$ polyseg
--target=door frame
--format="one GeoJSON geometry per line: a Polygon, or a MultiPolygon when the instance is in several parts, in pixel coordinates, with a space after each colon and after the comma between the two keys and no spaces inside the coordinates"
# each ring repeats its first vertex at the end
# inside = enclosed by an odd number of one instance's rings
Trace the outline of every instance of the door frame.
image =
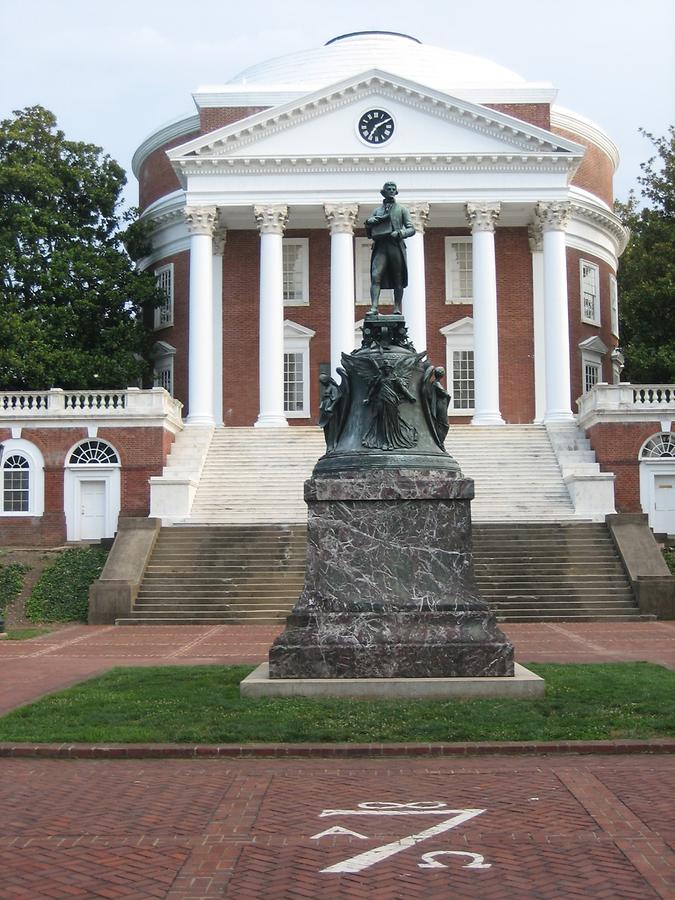
{"type": "Polygon", "coordinates": [[[64,508],[66,519],[67,541],[81,541],[81,484],[86,481],[102,481],[105,485],[105,503],[104,538],[114,537],[117,528],[117,524],[121,506],[120,499],[121,478],[119,466],[109,466],[95,465],[89,466],[78,465],[66,467],[64,478],[64,508]]]}

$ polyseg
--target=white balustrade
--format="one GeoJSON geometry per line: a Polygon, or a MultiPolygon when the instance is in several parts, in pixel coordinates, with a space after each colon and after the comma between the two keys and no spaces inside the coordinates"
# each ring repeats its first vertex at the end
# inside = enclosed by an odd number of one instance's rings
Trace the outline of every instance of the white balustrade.
{"type": "Polygon", "coordinates": [[[585,428],[602,421],[617,421],[634,422],[644,420],[653,420],[655,416],[664,420],[675,419],[675,384],[638,384],[622,383],[617,385],[597,384],[589,391],[577,400],[579,425],[585,428]]]}
{"type": "Polygon", "coordinates": [[[114,421],[114,425],[120,425],[120,420],[129,420],[130,425],[141,420],[167,419],[175,427],[180,427],[182,404],[162,388],[157,387],[147,390],[132,388],[113,390],[88,390],[78,391],[55,388],[45,391],[18,391],[0,392],[0,421],[9,424],[13,419],[18,423],[38,423],[57,420],[67,423],[84,420],[114,421]]]}

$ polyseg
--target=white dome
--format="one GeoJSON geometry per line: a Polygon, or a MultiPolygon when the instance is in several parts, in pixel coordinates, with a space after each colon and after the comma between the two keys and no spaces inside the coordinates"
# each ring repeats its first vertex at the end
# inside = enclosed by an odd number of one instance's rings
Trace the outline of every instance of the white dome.
{"type": "Polygon", "coordinates": [[[409,36],[396,33],[372,31],[349,34],[335,38],[322,47],[298,52],[274,58],[245,69],[230,80],[228,84],[288,85],[313,90],[338,82],[371,68],[377,68],[439,90],[451,92],[453,88],[523,86],[526,82],[521,76],[489,60],[424,44],[409,36]]]}

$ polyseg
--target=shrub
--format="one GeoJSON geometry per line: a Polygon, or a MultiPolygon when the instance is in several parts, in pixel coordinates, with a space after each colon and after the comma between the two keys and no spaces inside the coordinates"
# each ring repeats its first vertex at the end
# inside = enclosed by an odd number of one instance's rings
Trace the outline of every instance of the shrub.
{"type": "Polygon", "coordinates": [[[87,621],[88,609],[88,591],[91,584],[99,577],[108,552],[98,547],[88,547],[66,550],[50,565],[44,570],[26,604],[25,615],[30,621],[47,622],[87,621]]]}
{"type": "Polygon", "coordinates": [[[675,550],[672,548],[663,548],[663,554],[664,558],[671,572],[671,573],[675,574],[675,550]]]}
{"type": "Polygon", "coordinates": [[[27,567],[17,563],[0,565],[0,613],[3,613],[10,604],[14,602],[22,590],[24,582],[24,576],[28,569],[27,567]]]}

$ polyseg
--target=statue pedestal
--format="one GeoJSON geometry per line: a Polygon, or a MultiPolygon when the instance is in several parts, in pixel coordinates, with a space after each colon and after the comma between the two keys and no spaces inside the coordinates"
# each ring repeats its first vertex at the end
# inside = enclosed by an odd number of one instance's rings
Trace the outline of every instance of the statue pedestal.
{"type": "Polygon", "coordinates": [[[473,494],[473,481],[441,471],[407,468],[374,468],[315,477],[305,483],[305,499],[308,505],[308,550],[304,588],[284,630],[269,651],[269,679],[426,678],[514,676],[513,648],[475,586],[472,563],[470,505],[473,494]]]}

